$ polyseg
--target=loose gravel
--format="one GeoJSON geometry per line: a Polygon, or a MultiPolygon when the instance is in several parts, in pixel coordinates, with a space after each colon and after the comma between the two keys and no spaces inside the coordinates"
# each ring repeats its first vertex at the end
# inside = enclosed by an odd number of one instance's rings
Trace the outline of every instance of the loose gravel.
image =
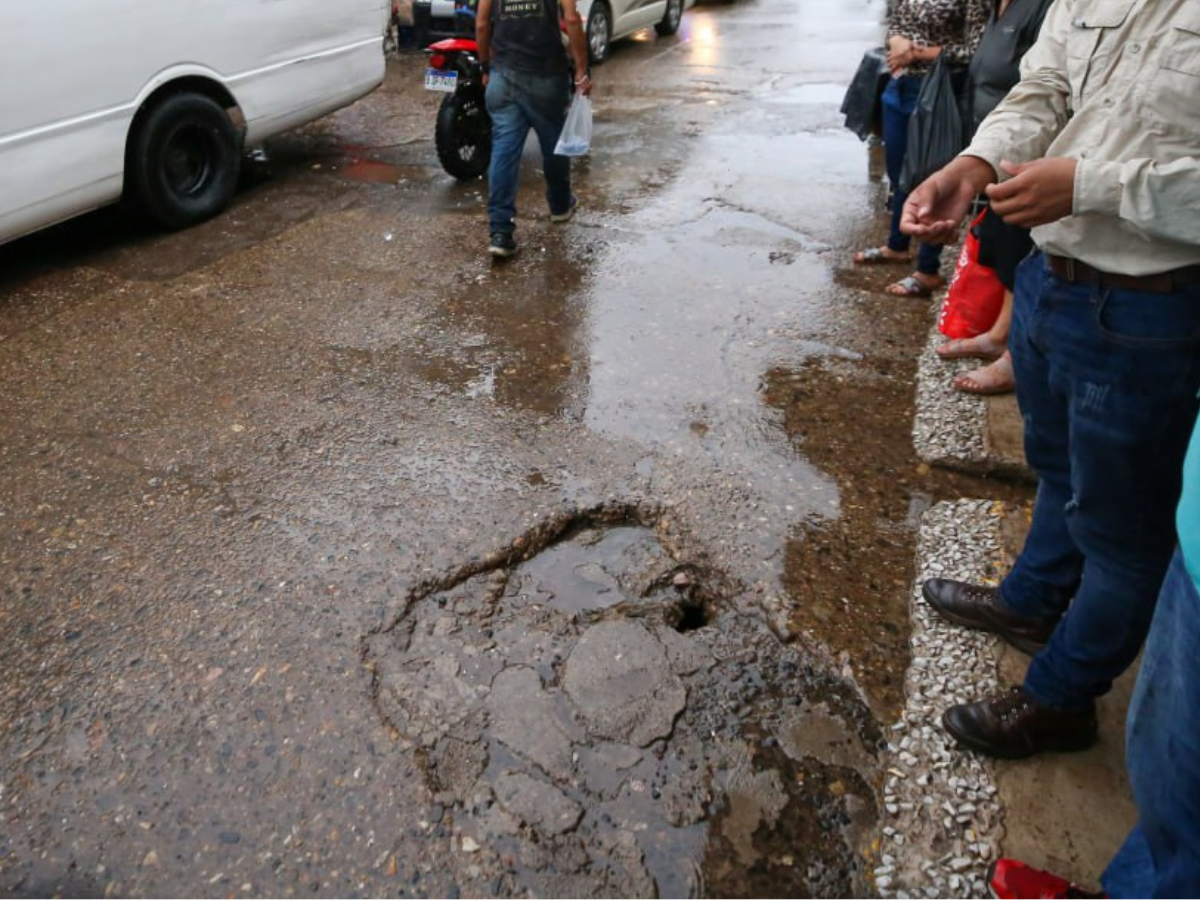
{"type": "Polygon", "coordinates": [[[962,500],[934,505],[924,516],[918,543],[918,573],[910,603],[912,626],[912,664],[906,678],[906,705],[901,719],[891,728],[885,766],[884,819],[875,879],[880,897],[980,897],[988,895],[984,875],[988,862],[995,857],[1003,834],[1003,812],[997,794],[992,763],[984,757],[959,749],[941,725],[941,715],[948,706],[977,699],[997,689],[997,639],[942,621],[921,596],[920,586],[926,578],[941,577],[995,584],[996,564],[1000,556],[1000,524],[1004,515],[1004,505],[984,500],[962,500]]]}
{"type": "Polygon", "coordinates": [[[977,360],[942,361],[935,353],[935,347],[946,340],[934,325],[918,363],[915,418],[913,433],[914,446],[918,457],[928,464],[975,470],[982,468],[986,460],[984,436],[987,401],[982,397],[955,390],[952,386],[953,377],[983,364],[977,360]]]}

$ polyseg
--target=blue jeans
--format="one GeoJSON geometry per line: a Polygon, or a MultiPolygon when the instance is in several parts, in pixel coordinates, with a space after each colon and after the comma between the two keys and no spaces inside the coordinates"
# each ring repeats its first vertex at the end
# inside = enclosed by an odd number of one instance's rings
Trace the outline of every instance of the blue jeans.
{"type": "Polygon", "coordinates": [[[1014,613],[1032,618],[1061,619],[1045,649],[1032,660],[1024,686],[1039,703],[1065,710],[1086,709],[1134,661],[1150,626],[1156,599],[1175,544],[1174,517],[1186,448],[1197,413],[1197,391],[1200,386],[1200,284],[1163,294],[1071,283],[1054,278],[1036,249],[1017,270],[1010,342],[1019,403],[1024,420],[1026,458],[1040,478],[1030,530],[1020,556],[1000,588],[1002,600],[1014,613]]]}
{"type": "Polygon", "coordinates": [[[540,145],[547,188],[546,195],[551,212],[556,214],[567,211],[571,201],[570,158],[553,154],[566,118],[570,101],[570,77],[565,71],[560,75],[541,75],[524,73],[505,68],[492,68],[486,92],[486,106],[492,120],[492,150],[489,169],[489,233],[511,233],[515,230],[516,202],[522,153],[530,128],[535,131],[540,145]]]}
{"type": "Polygon", "coordinates": [[[1127,765],[1140,821],[1104,872],[1103,885],[1111,897],[1200,897],[1200,655],[1200,594],[1177,551],[1162,588],[1128,715],[1127,732],[1127,765]]]}
{"type": "MultiPolygon", "coordinates": [[[[907,146],[908,126],[923,80],[923,76],[906,76],[891,78],[881,97],[883,134],[887,175],[892,189],[893,205],[887,247],[896,252],[908,252],[911,237],[900,231],[900,219],[907,194],[899,190],[900,177],[907,146]]],[[[930,275],[939,275],[942,245],[923,244],[919,245],[916,268],[919,272],[930,275]]]]}

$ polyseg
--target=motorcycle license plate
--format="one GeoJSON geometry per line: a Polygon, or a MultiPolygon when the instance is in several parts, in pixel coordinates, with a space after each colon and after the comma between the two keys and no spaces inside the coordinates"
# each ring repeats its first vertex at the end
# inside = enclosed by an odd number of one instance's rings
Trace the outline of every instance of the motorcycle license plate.
{"type": "Polygon", "coordinates": [[[426,70],[425,81],[425,88],[429,90],[443,92],[455,92],[458,72],[446,72],[431,68],[426,70]]]}

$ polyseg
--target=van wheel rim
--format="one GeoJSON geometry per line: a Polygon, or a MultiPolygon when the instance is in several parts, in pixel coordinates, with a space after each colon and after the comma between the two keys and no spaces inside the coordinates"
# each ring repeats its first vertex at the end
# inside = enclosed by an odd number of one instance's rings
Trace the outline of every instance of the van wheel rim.
{"type": "Polygon", "coordinates": [[[194,196],[203,192],[212,181],[218,149],[212,132],[196,125],[183,125],[172,133],[166,143],[163,153],[163,174],[170,190],[178,196],[194,196]]]}

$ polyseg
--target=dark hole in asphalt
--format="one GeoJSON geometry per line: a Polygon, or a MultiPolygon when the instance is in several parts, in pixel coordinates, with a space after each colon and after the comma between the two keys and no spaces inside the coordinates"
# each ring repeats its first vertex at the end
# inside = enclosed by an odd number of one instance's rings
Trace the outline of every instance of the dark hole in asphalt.
{"type": "Polygon", "coordinates": [[[685,633],[703,628],[710,624],[710,616],[703,603],[688,600],[678,603],[679,619],[674,625],[676,632],[685,633]]]}

